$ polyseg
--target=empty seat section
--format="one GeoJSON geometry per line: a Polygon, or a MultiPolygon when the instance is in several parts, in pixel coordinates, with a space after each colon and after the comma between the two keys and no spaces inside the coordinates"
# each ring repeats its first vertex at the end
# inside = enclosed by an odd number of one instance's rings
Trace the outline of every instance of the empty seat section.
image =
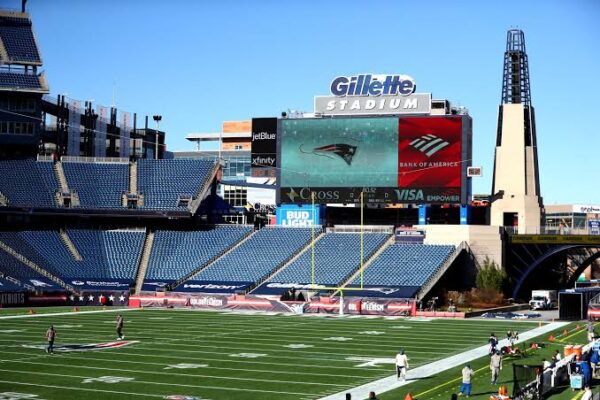
{"type": "MultiPolygon", "coordinates": [[[[326,233],[315,245],[315,283],[338,286],[350,274],[360,266],[360,233],[326,233]]],[[[274,276],[271,280],[275,282],[290,283],[312,283],[312,252],[309,248],[301,256],[279,273],[274,276]]],[[[364,233],[364,260],[368,259],[390,236],[382,233],[364,233]]]]}
{"type": "Polygon", "coordinates": [[[177,210],[186,209],[182,206],[178,206],[178,200],[181,195],[185,196],[196,197],[200,189],[207,179],[214,166],[213,161],[195,160],[141,160],[137,162],[138,179],[137,184],[139,193],[144,195],[144,204],[143,208],[152,209],[177,210]]]}
{"type": "Polygon", "coordinates": [[[32,29],[31,22],[28,18],[23,18],[8,16],[0,16],[0,35],[8,56],[11,62],[25,62],[40,63],[41,61],[38,49],[34,37],[32,29]]]}
{"type": "Polygon", "coordinates": [[[53,164],[50,162],[38,162],[31,160],[8,160],[6,161],[0,161],[0,191],[8,198],[10,207],[22,207],[51,208],[55,207],[54,196],[59,187],[53,169],[53,164]]]}
{"type": "Polygon", "coordinates": [[[303,228],[272,228],[268,227],[260,230],[238,247],[193,277],[192,280],[258,282],[299,251],[311,241],[311,229],[303,228]]]}
{"type": "Polygon", "coordinates": [[[153,246],[146,276],[147,280],[176,280],[190,273],[195,269],[204,265],[237,243],[253,231],[250,226],[218,226],[211,230],[205,231],[159,231],[155,233],[153,246]]]}
{"type": "Polygon", "coordinates": [[[145,237],[145,231],[108,231],[86,230],[68,230],[68,235],[82,257],[81,266],[87,273],[84,277],[93,278],[116,279],[134,281],[141,254],[145,237]]]}
{"type": "MultiPolygon", "coordinates": [[[[442,264],[451,254],[454,250],[454,246],[447,245],[401,244],[394,244],[389,246],[364,270],[363,277],[364,284],[369,285],[412,286],[421,286],[440,268],[442,264]]],[[[355,285],[360,283],[360,279],[358,276],[350,283],[355,285]]]]}
{"type": "Polygon", "coordinates": [[[38,89],[43,89],[39,79],[37,75],[20,73],[14,73],[0,72],[0,87],[5,88],[15,88],[38,89]]]}
{"type": "Polygon", "coordinates": [[[81,163],[63,162],[62,164],[69,188],[78,193],[81,207],[86,208],[122,208],[122,194],[128,191],[129,187],[129,165],[122,163],[81,163]]]}
{"type": "MultiPolygon", "coordinates": [[[[55,263],[48,262],[44,256],[37,249],[46,246],[56,249],[56,239],[61,240],[58,236],[58,232],[50,231],[38,231],[36,232],[0,232],[0,241],[11,247],[15,251],[45,270],[55,275],[59,272],[54,268],[55,263]],[[33,246],[30,244],[34,243],[39,240],[43,242],[33,246]]],[[[55,257],[59,257],[64,258],[64,253],[53,254],[52,250],[48,250],[47,253],[55,257]]],[[[57,248],[60,252],[60,247],[57,248]]]]}
{"type": "MultiPolygon", "coordinates": [[[[24,278],[42,278],[42,276],[32,269],[15,258],[11,255],[0,249],[0,273],[20,280],[24,278]]],[[[0,241],[3,241],[1,237],[0,236],[0,241]]]]}

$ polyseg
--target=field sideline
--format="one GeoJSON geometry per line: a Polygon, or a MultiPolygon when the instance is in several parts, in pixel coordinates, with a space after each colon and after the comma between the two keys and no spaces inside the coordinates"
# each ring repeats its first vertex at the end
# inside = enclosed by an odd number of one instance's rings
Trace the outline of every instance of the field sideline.
{"type": "Polygon", "coordinates": [[[34,315],[29,318],[0,319],[0,393],[13,392],[36,395],[45,400],[72,398],[101,399],[130,398],[163,398],[170,395],[185,395],[209,400],[247,399],[317,399],[390,376],[394,373],[393,357],[401,347],[410,355],[411,369],[485,344],[491,331],[502,338],[507,330],[525,331],[538,326],[538,322],[489,321],[332,317],[326,318],[289,315],[251,315],[230,313],[143,309],[124,313],[126,341],[133,341],[123,347],[89,351],[58,352],[49,356],[43,351],[45,331],[52,322],[58,333],[56,345],[93,344],[115,341],[115,313],[65,313],[51,316],[34,315]]]}

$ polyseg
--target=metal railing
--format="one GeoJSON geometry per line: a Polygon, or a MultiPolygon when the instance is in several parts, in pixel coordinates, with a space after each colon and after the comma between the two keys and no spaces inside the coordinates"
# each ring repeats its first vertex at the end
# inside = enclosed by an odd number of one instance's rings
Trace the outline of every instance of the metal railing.
{"type": "Polygon", "coordinates": [[[524,234],[547,235],[587,235],[591,234],[587,228],[574,228],[551,226],[527,227],[526,232],[519,233],[519,227],[513,226],[506,226],[502,228],[504,228],[505,232],[511,235],[524,234]]]}
{"type": "Polygon", "coordinates": [[[67,162],[90,163],[112,163],[129,164],[129,159],[122,157],[95,157],[73,156],[61,156],[61,162],[67,162]]]}
{"type": "Polygon", "coordinates": [[[327,232],[344,233],[360,233],[361,231],[367,233],[377,233],[394,234],[394,226],[372,226],[366,225],[368,226],[352,225],[348,225],[346,226],[336,226],[327,228],[327,232]]]}

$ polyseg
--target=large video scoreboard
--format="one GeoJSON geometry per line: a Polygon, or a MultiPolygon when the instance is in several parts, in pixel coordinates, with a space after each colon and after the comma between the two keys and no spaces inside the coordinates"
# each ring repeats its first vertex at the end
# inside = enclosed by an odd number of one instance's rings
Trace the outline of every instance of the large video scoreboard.
{"type": "Polygon", "coordinates": [[[468,195],[467,167],[471,166],[472,142],[471,118],[467,115],[428,116],[285,119],[279,120],[277,140],[277,165],[280,203],[311,203],[314,197],[315,203],[360,203],[361,192],[365,203],[409,203],[413,204],[454,203],[466,204],[468,195]]]}

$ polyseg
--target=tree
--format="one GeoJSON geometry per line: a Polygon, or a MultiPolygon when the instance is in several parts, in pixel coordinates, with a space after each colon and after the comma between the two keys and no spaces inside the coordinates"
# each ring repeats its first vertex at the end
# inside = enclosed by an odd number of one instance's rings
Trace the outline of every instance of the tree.
{"type": "Polygon", "coordinates": [[[480,290],[491,290],[499,292],[502,292],[507,279],[507,273],[494,262],[486,256],[482,268],[478,272],[476,278],[476,287],[480,290]]]}

